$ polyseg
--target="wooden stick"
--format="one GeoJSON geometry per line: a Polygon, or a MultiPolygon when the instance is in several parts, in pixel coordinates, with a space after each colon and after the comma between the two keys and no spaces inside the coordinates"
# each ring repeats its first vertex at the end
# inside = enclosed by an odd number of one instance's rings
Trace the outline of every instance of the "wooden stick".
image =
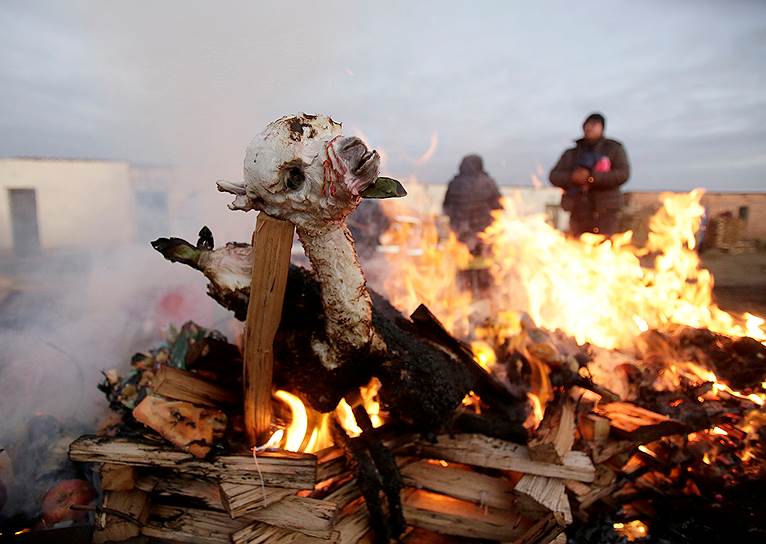
{"type": "Polygon", "coordinates": [[[234,392],[221,386],[208,381],[191,372],[167,366],[161,366],[152,380],[151,390],[156,394],[173,399],[187,401],[196,404],[218,408],[222,406],[231,406],[239,403],[239,396],[234,392]]]}
{"type": "Polygon", "coordinates": [[[243,388],[245,429],[250,446],[255,446],[265,441],[271,425],[271,390],[273,367],[273,342],[281,318],[294,231],[293,223],[273,218],[261,212],[258,216],[253,237],[253,266],[245,335],[243,388]]]}
{"type": "Polygon", "coordinates": [[[595,469],[587,454],[577,451],[571,451],[566,455],[562,465],[530,460],[527,447],[478,434],[465,434],[452,437],[445,435],[438,436],[437,443],[433,444],[422,440],[417,442],[414,448],[418,455],[490,468],[515,471],[521,473],[591,482],[595,479],[595,469]]]}
{"type": "Polygon", "coordinates": [[[81,462],[94,462],[167,469],[186,474],[218,479],[225,481],[260,485],[262,480],[265,486],[299,489],[312,489],[316,482],[316,458],[313,454],[284,452],[263,452],[258,454],[258,467],[251,455],[232,455],[216,457],[208,460],[199,460],[189,453],[169,448],[163,444],[139,442],[121,438],[86,435],[74,441],[70,446],[69,456],[71,460],[81,462]]]}
{"type": "Polygon", "coordinates": [[[306,535],[327,540],[333,538],[333,527],[338,509],[336,504],[320,500],[290,495],[275,503],[249,513],[247,519],[302,533],[306,535]]]}

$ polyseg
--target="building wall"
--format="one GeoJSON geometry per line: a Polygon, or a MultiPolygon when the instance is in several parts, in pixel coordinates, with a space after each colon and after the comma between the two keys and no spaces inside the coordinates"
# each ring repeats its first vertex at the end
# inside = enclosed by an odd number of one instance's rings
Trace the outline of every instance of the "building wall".
{"type": "MultiPolygon", "coordinates": [[[[731,193],[709,192],[703,195],[701,202],[711,218],[724,212],[730,212],[737,218],[740,207],[748,207],[748,217],[744,237],[753,240],[766,240],[766,193],[731,193]]],[[[660,192],[632,192],[627,194],[627,203],[625,211],[629,213],[636,213],[656,209],[660,204],[660,192]]]]}
{"type": "Polygon", "coordinates": [[[134,240],[136,228],[134,194],[131,182],[130,167],[127,162],[41,159],[0,159],[0,250],[13,250],[13,240],[8,189],[32,189],[36,190],[37,216],[41,249],[45,250],[130,242],[134,240]]]}

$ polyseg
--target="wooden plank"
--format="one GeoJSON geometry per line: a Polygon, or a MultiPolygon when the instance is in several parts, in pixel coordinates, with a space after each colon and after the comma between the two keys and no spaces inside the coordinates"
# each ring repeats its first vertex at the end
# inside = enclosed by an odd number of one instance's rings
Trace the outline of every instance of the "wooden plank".
{"type": "Polygon", "coordinates": [[[199,460],[189,453],[169,448],[164,444],[141,442],[128,439],[89,435],[85,435],[74,441],[70,446],[69,456],[72,461],[106,463],[167,469],[186,474],[218,479],[225,481],[260,485],[298,489],[312,489],[316,482],[316,458],[313,454],[285,452],[263,452],[258,454],[258,468],[251,455],[234,455],[214,457],[209,460],[199,460]]]}
{"type": "Polygon", "coordinates": [[[494,477],[479,473],[452,465],[444,466],[425,459],[409,464],[400,469],[405,485],[419,489],[424,489],[456,498],[472,502],[481,506],[487,506],[499,509],[511,510],[514,506],[515,496],[513,490],[513,484],[503,477],[494,477]]]}
{"type": "Polygon", "coordinates": [[[271,427],[271,396],[273,365],[273,342],[281,317],[295,226],[289,222],[273,218],[261,212],[257,218],[255,231],[253,235],[253,265],[245,334],[243,388],[245,428],[250,447],[266,441],[271,427]]]}
{"type": "Polygon", "coordinates": [[[423,490],[407,488],[402,492],[402,500],[405,518],[408,524],[440,533],[471,538],[479,538],[506,541],[519,537],[532,525],[532,521],[526,519],[517,513],[485,507],[481,507],[469,502],[423,490]]]}
{"type": "Polygon", "coordinates": [[[206,380],[191,372],[168,366],[162,366],[152,378],[151,389],[155,394],[174,399],[211,407],[232,406],[239,404],[240,396],[235,392],[206,380]]]}
{"type": "Polygon", "coordinates": [[[572,451],[565,456],[563,464],[546,463],[530,460],[527,447],[478,434],[463,434],[452,437],[440,434],[435,445],[420,439],[415,445],[414,450],[419,456],[457,462],[489,468],[514,471],[529,474],[589,482],[595,479],[595,469],[589,457],[584,452],[572,451]]]}
{"type": "Polygon", "coordinates": [[[223,504],[226,510],[232,518],[239,518],[251,512],[268,506],[278,502],[288,496],[295,493],[294,489],[279,488],[273,487],[263,487],[259,485],[246,484],[227,482],[220,483],[220,492],[223,504]]]}

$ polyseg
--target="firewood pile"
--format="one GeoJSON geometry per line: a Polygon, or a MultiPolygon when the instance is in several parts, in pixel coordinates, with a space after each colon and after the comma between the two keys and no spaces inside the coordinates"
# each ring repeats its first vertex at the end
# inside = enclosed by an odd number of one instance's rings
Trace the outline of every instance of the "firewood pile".
{"type": "MultiPolygon", "coordinates": [[[[521,333],[507,342],[491,372],[518,386],[514,368],[531,377],[535,368],[546,370],[552,391],[540,423],[530,430],[527,445],[479,433],[458,432],[459,415],[474,415],[482,410],[482,399],[470,394],[445,434],[425,436],[400,431],[394,421],[354,438],[335,433],[336,444],[314,453],[295,453],[274,449],[251,453],[243,443],[238,386],[242,363],[239,350],[216,334],[189,323],[163,348],[133,358],[131,374],[123,379],[109,372],[103,386],[112,405],[125,416],[107,435],[81,437],[70,446],[71,460],[94,463],[100,477],[101,499],[94,542],[122,541],[139,536],[173,542],[374,542],[376,521],[364,503],[368,497],[377,502],[373,508],[388,509],[391,503],[380,490],[364,487],[369,479],[401,478],[393,490],[399,494],[405,524],[404,541],[416,542],[480,540],[506,542],[565,542],[563,531],[574,522],[584,524],[594,512],[610,511],[622,520],[615,529],[636,538],[646,535],[659,509],[672,500],[710,501],[737,478],[763,478],[763,440],[756,423],[765,416],[745,394],[766,377],[765,349],[760,343],[720,338],[706,331],[684,328],[669,333],[649,332],[643,336],[645,361],[626,362],[623,354],[612,352],[626,383],[635,389],[629,402],[578,372],[606,354],[527,323],[521,333]],[[650,389],[647,375],[665,363],[662,357],[697,361],[707,368],[740,368],[726,380],[744,393],[727,392],[722,382],[690,382],[672,392],[650,389]],[[394,453],[398,474],[387,474],[356,454],[359,442],[374,441],[394,453]],[[229,428],[209,441],[177,431],[189,416],[201,434],[225,417],[229,428]],[[155,417],[143,418],[138,408],[149,402],[155,417]],[[162,417],[166,406],[176,421],[162,417]]],[[[278,424],[287,424],[284,406],[274,403],[278,424]]]]}

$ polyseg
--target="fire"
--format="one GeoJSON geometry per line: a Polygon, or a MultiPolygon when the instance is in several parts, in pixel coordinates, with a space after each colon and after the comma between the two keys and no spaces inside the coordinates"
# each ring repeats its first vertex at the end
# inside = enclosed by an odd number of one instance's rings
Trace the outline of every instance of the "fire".
{"type": "Polygon", "coordinates": [[[616,532],[631,542],[635,540],[646,538],[648,535],[648,528],[646,524],[639,520],[635,520],[627,523],[614,523],[613,527],[616,532]]]}
{"type": "Polygon", "coordinates": [[[288,405],[291,411],[291,421],[286,431],[284,450],[296,452],[299,451],[305,437],[308,426],[308,421],[306,408],[299,398],[283,390],[279,390],[274,393],[275,397],[288,405]]]}

